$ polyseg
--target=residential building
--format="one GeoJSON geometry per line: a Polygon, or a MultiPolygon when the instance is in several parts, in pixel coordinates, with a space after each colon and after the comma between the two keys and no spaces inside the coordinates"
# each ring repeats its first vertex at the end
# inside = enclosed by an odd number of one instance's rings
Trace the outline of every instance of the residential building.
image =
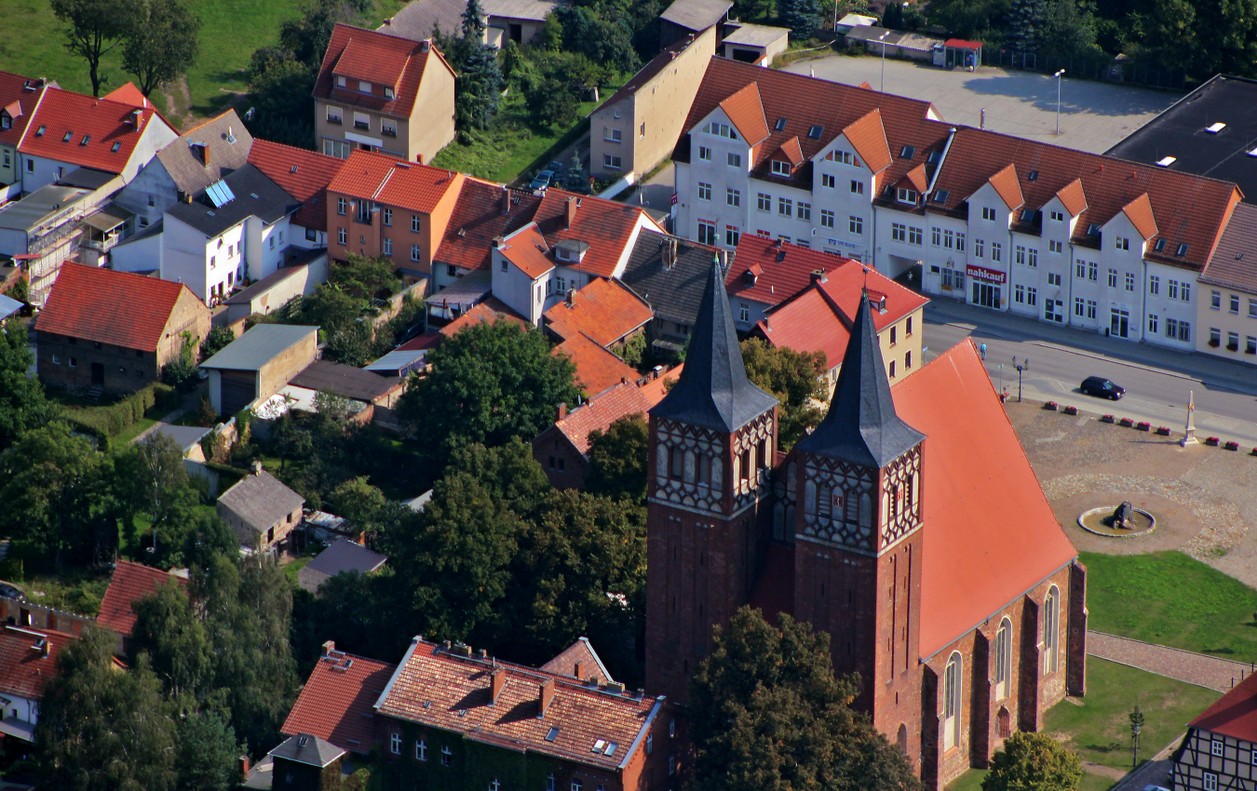
{"type": "Polygon", "coordinates": [[[677,232],[703,242],[733,248],[745,233],[783,239],[867,261],[888,277],[911,279],[927,294],[963,299],[972,304],[1104,334],[1186,350],[1195,348],[1197,280],[1241,196],[1236,184],[941,122],[930,104],[715,58],[710,64],[677,148],[677,232]]]}
{"type": "Polygon", "coordinates": [[[183,197],[198,193],[247,163],[253,139],[234,109],[229,109],[216,117],[186,131],[161,149],[115,197],[115,202],[135,215],[137,232],[159,222],[166,211],[183,197]]]}
{"type": "Polygon", "coordinates": [[[654,315],[648,303],[630,289],[615,279],[598,279],[576,291],[568,291],[566,297],[549,308],[543,316],[543,326],[551,336],[563,339],[582,333],[605,348],[619,349],[631,338],[642,333],[654,315]]]}
{"type": "Polygon", "coordinates": [[[321,654],[280,730],[283,736],[294,736],[300,733],[312,734],[360,757],[368,756],[381,741],[377,733],[374,705],[385,691],[396,670],[396,665],[337,650],[333,641],[323,643],[321,654]]]}
{"type": "Polygon", "coordinates": [[[159,379],[164,368],[189,353],[194,362],[202,341],[208,334],[211,322],[210,312],[186,286],[172,282],[72,263],[65,265],[35,325],[37,372],[42,383],[75,391],[95,390],[113,395],[129,393],[159,379]]]}
{"type": "Polygon", "coordinates": [[[429,39],[418,41],[338,23],[333,30],[314,88],[315,144],[325,154],[345,159],[354,149],[381,152],[412,162],[429,162],[454,136],[454,102],[455,72],[429,39]]]}
{"type": "Polygon", "coordinates": [[[683,115],[676,110],[692,104],[708,62],[715,52],[717,33],[716,26],[711,26],[693,36],[681,38],[660,52],[590,115],[590,171],[599,178],[627,176],[632,179],[641,178],[670,156],[676,141],[682,132],[683,115]]]}
{"type": "Polygon", "coordinates": [[[329,254],[334,260],[345,260],[350,253],[371,257],[387,257],[411,280],[429,280],[431,292],[453,280],[432,269],[434,250],[445,233],[465,178],[461,173],[403,161],[387,155],[355,150],[327,188],[326,210],[329,254]]]}
{"type": "Polygon", "coordinates": [[[566,672],[557,673],[501,661],[462,644],[438,645],[416,637],[374,707],[382,757],[422,785],[426,778],[445,778],[442,782],[458,788],[506,788],[527,786],[617,791],[665,788],[680,752],[672,736],[675,724],[663,698],[626,691],[623,684],[579,681],[566,672]]]}
{"type": "Polygon", "coordinates": [[[684,349],[698,315],[706,282],[714,263],[727,259],[727,254],[715,247],[700,244],[654,231],[640,233],[620,280],[651,306],[655,317],[646,330],[653,355],[680,357],[684,349]]]}
{"type": "Polygon", "coordinates": [[[474,271],[491,271],[492,251],[497,238],[507,236],[532,220],[541,201],[541,197],[527,190],[514,190],[502,185],[465,176],[449,220],[433,254],[434,269],[440,282],[447,284],[474,271]]]}
{"type": "Polygon", "coordinates": [[[286,545],[289,535],[301,522],[304,498],[262,469],[259,462],[252,473],[244,477],[220,496],[217,501],[217,514],[236,535],[241,545],[257,552],[269,552],[286,545]]]}
{"type": "Polygon", "coordinates": [[[587,637],[582,636],[567,648],[541,666],[541,670],[585,682],[593,681],[599,684],[610,684],[615,682],[587,637]]]}
{"type": "Polygon", "coordinates": [[[556,188],[549,188],[541,199],[534,216],[534,221],[552,249],[555,263],[555,293],[564,294],[570,290],[579,290],[597,278],[621,277],[638,237],[642,232],[660,232],[664,229],[643,208],[594,197],[584,197],[556,188]]]}
{"type": "Polygon", "coordinates": [[[724,25],[734,4],[728,0],[674,0],[659,16],[659,34],[661,47],[666,47],[713,27],[717,28],[717,37],[722,34],[724,25]]]}
{"type": "MultiPolygon", "coordinates": [[[[546,20],[561,3],[550,0],[483,0],[480,5],[486,27],[483,42],[500,50],[508,42],[526,45],[536,43],[546,20]]],[[[460,35],[467,3],[462,0],[413,0],[384,22],[376,31],[419,41],[432,38],[437,31],[448,36],[460,35]]]]}
{"type": "Polygon", "coordinates": [[[491,249],[493,264],[490,269],[492,294],[513,312],[522,317],[533,327],[540,326],[543,312],[564,296],[554,292],[555,280],[553,276],[556,268],[551,256],[551,250],[535,223],[530,223],[524,227],[496,240],[491,249]]]}
{"type": "Polygon", "coordinates": [[[965,341],[890,387],[870,297],[861,298],[827,415],[784,459],[777,451],[777,401],[747,380],[720,268],[711,267],[682,376],[651,413],[647,533],[646,675],[648,687],[685,701],[694,667],[712,650],[711,630],[748,602],[771,615],[783,611],[827,634],[835,672],[859,672],[865,686],[853,705],[909,757],[927,789],[940,789],[974,765],[985,765],[1013,729],[1039,730],[1046,710],[1065,696],[1085,693],[1085,569],[1048,504],[972,341],[965,341]],[[1018,530],[1006,527],[1011,513],[1017,514],[1018,530]]]}
{"type": "Polygon", "coordinates": [[[771,66],[776,58],[788,49],[790,28],[731,22],[726,24],[725,34],[721,42],[721,55],[726,58],[766,68],[771,66]]]}
{"type": "Polygon", "coordinates": [[[101,601],[100,609],[96,620],[99,625],[118,634],[118,642],[115,653],[120,656],[128,656],[127,642],[132,635],[137,618],[133,605],[141,600],[155,595],[162,585],[175,584],[185,591],[188,583],[186,569],[182,574],[172,571],[166,571],[119,558],[115,563],[110,582],[101,601]]]}
{"type": "Polygon", "coordinates": [[[1187,732],[1172,758],[1173,788],[1177,791],[1217,791],[1252,787],[1257,781],[1257,674],[1250,674],[1189,723],[1187,732]]]}
{"type": "Polygon", "coordinates": [[[77,637],[64,632],[28,629],[9,623],[0,630],[0,697],[4,698],[0,730],[4,736],[30,745],[34,743],[34,732],[38,723],[43,693],[49,683],[58,677],[57,658],[61,650],[77,637]]]}
{"type": "Polygon", "coordinates": [[[28,300],[33,306],[42,307],[63,264],[77,256],[82,250],[84,218],[92,215],[107,197],[114,182],[99,190],[70,185],[50,184],[0,207],[0,254],[12,257],[25,272],[29,285],[28,300]]]}
{"type": "Polygon", "coordinates": [[[273,324],[257,324],[237,339],[201,364],[200,368],[209,374],[209,398],[214,411],[220,415],[232,415],[272,396],[315,360],[318,352],[317,327],[273,324]]]}
{"type": "Polygon", "coordinates": [[[300,207],[290,219],[290,245],[298,248],[327,249],[327,228],[326,191],[329,184],[344,164],[342,159],[265,140],[255,140],[249,152],[248,162],[300,203],[300,207]]]}
{"type": "Polygon", "coordinates": [[[1209,260],[1200,275],[1196,319],[1198,330],[1195,341],[1196,351],[1252,364],[1257,362],[1257,265],[1257,205],[1245,202],[1237,205],[1209,260]]]}
{"type": "Polygon", "coordinates": [[[17,147],[44,92],[50,84],[42,78],[30,78],[0,70],[0,203],[16,197],[22,190],[20,182],[22,172],[17,147]]]}
{"type": "Polygon", "coordinates": [[[289,738],[267,753],[272,760],[272,773],[271,788],[277,791],[316,791],[339,784],[342,776],[341,761],[347,752],[316,736],[302,733],[289,738]]]}
{"type": "Polygon", "coordinates": [[[387,556],[383,555],[357,543],[342,538],[334,541],[306,565],[299,570],[297,582],[300,587],[314,595],[325,581],[340,574],[357,574],[365,576],[378,570],[387,562],[387,556]]]}

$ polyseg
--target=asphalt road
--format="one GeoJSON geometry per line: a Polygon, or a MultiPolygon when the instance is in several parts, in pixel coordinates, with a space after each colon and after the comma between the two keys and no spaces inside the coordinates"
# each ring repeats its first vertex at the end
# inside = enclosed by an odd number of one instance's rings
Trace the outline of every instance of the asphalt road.
{"type": "Polygon", "coordinates": [[[1239,441],[1244,452],[1257,445],[1257,367],[1222,366],[1193,354],[1157,353],[1142,345],[1102,338],[1092,334],[1046,327],[1041,323],[1001,315],[989,323],[974,309],[937,302],[927,306],[924,337],[926,361],[967,337],[987,345],[986,369],[997,389],[1002,383],[1014,399],[1018,393],[1018,373],[1013,364],[1014,355],[1020,364],[1029,358],[1029,368],[1022,373],[1022,398],[1027,401],[1056,401],[1063,405],[1074,405],[1084,412],[1147,420],[1155,426],[1168,426],[1180,437],[1184,427],[1189,393],[1195,394],[1197,436],[1239,441]],[[1093,375],[1108,377],[1128,390],[1118,403],[1081,394],[1077,388],[1084,377],[1093,375]]]}

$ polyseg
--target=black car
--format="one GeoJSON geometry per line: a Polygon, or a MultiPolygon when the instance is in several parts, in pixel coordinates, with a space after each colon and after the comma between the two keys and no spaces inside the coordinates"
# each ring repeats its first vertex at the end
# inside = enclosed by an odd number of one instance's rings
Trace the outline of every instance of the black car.
{"type": "Polygon", "coordinates": [[[1125,389],[1108,379],[1094,376],[1085,378],[1080,386],[1080,391],[1085,394],[1099,397],[1108,398],[1115,401],[1121,398],[1125,393],[1125,389]]]}

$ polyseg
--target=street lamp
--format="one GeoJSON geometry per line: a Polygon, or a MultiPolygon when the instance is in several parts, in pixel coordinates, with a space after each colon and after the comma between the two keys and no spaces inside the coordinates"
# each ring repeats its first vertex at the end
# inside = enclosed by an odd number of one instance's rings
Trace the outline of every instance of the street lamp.
{"type": "Polygon", "coordinates": [[[878,39],[881,47],[881,92],[884,92],[885,78],[885,63],[886,47],[885,40],[890,31],[886,30],[878,39]]]}
{"type": "Polygon", "coordinates": [[[1057,71],[1052,75],[1056,78],[1058,85],[1058,95],[1056,117],[1056,127],[1055,134],[1059,136],[1060,132],[1060,120],[1061,98],[1061,79],[1066,69],[1061,69],[1057,71]]]}
{"type": "Polygon", "coordinates": [[[1132,743],[1132,770],[1137,767],[1138,758],[1139,738],[1145,719],[1140,706],[1136,705],[1129,715],[1131,725],[1132,743]]]}
{"type": "Polygon", "coordinates": [[[1018,376],[1018,403],[1022,403],[1022,379],[1024,371],[1028,370],[1030,366],[1028,356],[1019,363],[1015,354],[1012,359],[1012,365],[1017,370],[1018,376]]]}

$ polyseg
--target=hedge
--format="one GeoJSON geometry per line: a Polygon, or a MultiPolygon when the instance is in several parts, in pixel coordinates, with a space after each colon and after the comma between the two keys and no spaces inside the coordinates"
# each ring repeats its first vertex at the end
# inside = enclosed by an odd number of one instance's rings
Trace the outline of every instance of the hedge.
{"type": "Polygon", "coordinates": [[[112,405],[70,409],[65,410],[66,419],[98,436],[111,437],[115,436],[140,421],[151,408],[159,407],[162,412],[174,410],[180,403],[180,396],[174,387],[155,381],[112,405]]]}

